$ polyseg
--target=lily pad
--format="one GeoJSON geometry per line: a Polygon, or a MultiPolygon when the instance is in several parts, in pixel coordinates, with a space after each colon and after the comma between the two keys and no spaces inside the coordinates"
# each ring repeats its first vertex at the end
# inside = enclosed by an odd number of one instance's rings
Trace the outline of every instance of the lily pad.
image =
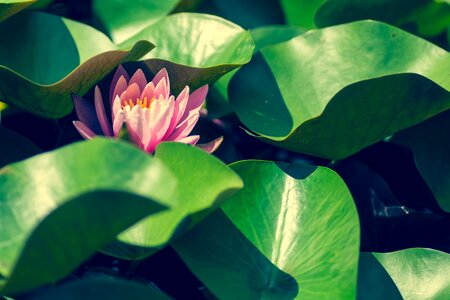
{"type": "Polygon", "coordinates": [[[156,22],[167,15],[176,7],[180,0],[167,0],[163,1],[157,0],[136,0],[132,1],[114,0],[93,0],[93,7],[94,13],[98,16],[102,23],[106,28],[113,40],[117,43],[122,42],[136,34],[146,27],[156,22]]]}
{"type": "Polygon", "coordinates": [[[194,88],[204,84],[211,84],[228,72],[248,62],[251,58],[254,44],[250,34],[237,25],[216,16],[194,13],[180,13],[166,17],[146,28],[132,38],[121,44],[121,47],[127,48],[140,40],[148,40],[156,45],[155,50],[145,56],[144,62],[151,71],[155,73],[164,67],[168,69],[171,80],[171,85],[175,91],[180,91],[188,81],[194,88]]]}
{"type": "Polygon", "coordinates": [[[66,276],[97,250],[115,239],[116,235],[145,217],[172,206],[177,179],[156,159],[127,143],[103,139],[95,139],[91,141],[78,143],[7,166],[0,170],[0,204],[2,220],[2,234],[0,238],[0,283],[1,293],[7,295],[15,295],[56,281],[66,276]]]}
{"type": "Polygon", "coordinates": [[[238,192],[222,205],[223,218],[216,214],[208,218],[174,244],[176,250],[194,273],[218,298],[229,299],[314,299],[320,298],[341,299],[355,298],[359,247],[359,225],[358,216],[351,195],[344,183],[337,174],[327,168],[259,161],[243,161],[230,166],[243,178],[245,188],[238,192]],[[278,269],[273,269],[258,256],[258,251],[278,269]],[[255,249],[253,251],[247,244],[249,240],[255,249]]]}
{"type": "Polygon", "coordinates": [[[255,55],[252,61],[240,69],[231,81],[229,88],[230,101],[242,122],[262,140],[290,150],[324,158],[339,159],[352,155],[360,150],[401,130],[414,125],[450,108],[450,78],[447,73],[450,66],[450,53],[428,42],[392,26],[374,21],[360,21],[352,23],[311,31],[283,43],[263,48],[260,55],[255,55]]]}
{"type": "Polygon", "coordinates": [[[173,201],[176,205],[173,209],[145,219],[120,235],[119,241],[103,249],[109,255],[131,260],[141,259],[153,253],[162,247],[171,239],[183,234],[190,227],[194,225],[208,213],[231,195],[242,187],[242,182],[239,176],[218,159],[200,149],[179,143],[161,143],[156,150],[155,158],[161,161],[171,171],[177,179],[177,196],[173,201]],[[179,226],[184,219],[185,223],[179,226]]]}
{"type": "Polygon", "coordinates": [[[38,0],[0,0],[0,22],[1,22],[24,9],[29,6],[36,2],[38,0]]]}
{"type": "Polygon", "coordinates": [[[102,33],[87,25],[57,16],[39,12],[27,12],[0,23],[0,36],[9,42],[0,44],[0,99],[6,103],[37,115],[49,118],[60,118],[70,113],[73,108],[71,93],[83,95],[97,82],[121,63],[138,59],[151,50],[153,46],[147,41],[137,41],[131,44],[129,48],[119,48],[114,44],[102,33]]]}
{"type": "Polygon", "coordinates": [[[329,0],[280,0],[286,19],[287,23],[293,25],[299,26],[308,29],[312,29],[316,28],[314,18],[318,10],[322,4],[327,2],[329,0]]]}

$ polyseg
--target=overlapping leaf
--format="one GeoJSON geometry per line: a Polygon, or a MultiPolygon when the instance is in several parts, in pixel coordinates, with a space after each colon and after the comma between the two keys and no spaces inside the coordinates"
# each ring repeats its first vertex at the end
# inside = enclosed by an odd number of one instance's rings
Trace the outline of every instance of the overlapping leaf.
{"type": "Polygon", "coordinates": [[[209,84],[214,82],[224,74],[246,63],[250,60],[254,46],[250,33],[235,24],[218,17],[204,14],[186,13],[179,13],[164,18],[146,28],[136,35],[122,44],[122,47],[129,47],[139,40],[148,40],[156,45],[156,49],[146,56],[144,62],[149,69],[155,73],[165,66],[168,70],[171,77],[172,88],[177,92],[181,90],[188,82],[192,90],[204,84],[209,84]]]}
{"type": "MultiPolygon", "coordinates": [[[[385,277],[390,277],[400,293],[401,297],[398,294],[392,287],[389,293],[383,296],[392,299],[404,299],[408,300],[431,299],[448,299],[450,296],[450,280],[448,275],[448,271],[450,267],[450,255],[446,253],[435,250],[422,248],[414,248],[388,253],[373,253],[373,255],[386,272],[379,272],[374,277],[373,270],[376,263],[369,253],[362,257],[367,261],[372,260],[373,265],[370,269],[362,269],[360,273],[360,284],[372,289],[376,293],[380,286],[386,287],[385,283],[390,280],[385,277]]],[[[366,294],[371,294],[369,289],[366,294]]],[[[371,266],[367,263],[366,266],[371,266]]]]}
{"type": "Polygon", "coordinates": [[[0,206],[1,212],[0,259],[0,285],[2,294],[10,295],[20,293],[63,278],[102,246],[114,240],[116,235],[141,219],[171,206],[175,197],[176,178],[159,162],[133,146],[120,142],[102,139],[96,139],[92,141],[74,144],[21,162],[9,165],[0,170],[0,206]]]}
{"type": "Polygon", "coordinates": [[[24,9],[37,1],[38,0],[0,0],[0,22],[1,22],[24,9]]]}
{"type": "Polygon", "coordinates": [[[219,204],[233,193],[242,187],[242,180],[222,162],[216,158],[199,149],[179,143],[163,143],[157,147],[155,157],[163,163],[165,167],[172,171],[178,182],[176,199],[172,200],[177,204],[173,209],[148,218],[140,222],[119,236],[119,241],[105,248],[104,251],[108,254],[126,259],[140,259],[151,254],[164,245],[172,238],[183,233],[191,226],[198,222],[202,216],[219,204]],[[179,226],[184,219],[186,223],[179,226]]]}
{"type": "Polygon", "coordinates": [[[71,97],[71,93],[83,95],[98,81],[122,62],[139,59],[153,47],[148,41],[137,41],[131,44],[129,48],[119,48],[108,39],[105,35],[86,25],[57,16],[36,12],[29,12],[0,23],[0,35],[5,42],[0,43],[0,100],[37,115],[50,118],[59,118],[71,112],[73,107],[71,97]]]}
{"type": "Polygon", "coordinates": [[[0,168],[6,165],[32,156],[41,152],[39,148],[30,141],[23,136],[13,131],[7,129],[3,127],[0,127],[0,168]]]}
{"type": "Polygon", "coordinates": [[[394,27],[374,21],[361,21],[319,30],[311,31],[284,43],[263,48],[260,56],[256,56],[233,77],[229,89],[230,100],[242,122],[252,131],[266,141],[291,150],[315,156],[335,159],[344,158],[375,142],[450,108],[450,77],[448,71],[450,67],[450,54],[443,49],[394,27]]]}
{"type": "Polygon", "coordinates": [[[350,193],[341,179],[331,170],[321,167],[314,168],[309,166],[280,164],[258,161],[242,161],[231,166],[244,179],[244,188],[222,205],[222,211],[208,218],[174,244],[175,248],[190,268],[215,295],[222,299],[315,299],[319,298],[348,299],[355,297],[356,287],[356,274],[359,249],[359,230],[358,217],[350,193]]]}

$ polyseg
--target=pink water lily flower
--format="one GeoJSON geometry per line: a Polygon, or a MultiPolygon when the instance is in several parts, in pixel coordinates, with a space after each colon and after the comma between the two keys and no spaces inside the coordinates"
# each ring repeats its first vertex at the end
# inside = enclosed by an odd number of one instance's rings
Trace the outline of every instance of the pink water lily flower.
{"type": "Polygon", "coordinates": [[[201,109],[208,91],[208,86],[206,85],[196,90],[190,94],[189,87],[185,87],[176,99],[170,92],[170,83],[167,71],[165,67],[157,73],[151,82],[148,82],[142,70],[138,69],[131,78],[123,67],[119,66],[112,80],[109,96],[109,103],[111,110],[111,122],[108,118],[100,90],[98,86],[95,87],[95,107],[79,96],[73,95],[75,110],[79,120],[73,122],[80,135],[86,139],[90,139],[97,135],[103,135],[109,137],[118,138],[121,129],[125,125],[131,141],[147,152],[153,153],[157,145],[164,141],[171,141],[194,145],[210,153],[216,150],[222,141],[222,137],[205,144],[197,144],[200,135],[189,135],[198,121],[201,109]]]}

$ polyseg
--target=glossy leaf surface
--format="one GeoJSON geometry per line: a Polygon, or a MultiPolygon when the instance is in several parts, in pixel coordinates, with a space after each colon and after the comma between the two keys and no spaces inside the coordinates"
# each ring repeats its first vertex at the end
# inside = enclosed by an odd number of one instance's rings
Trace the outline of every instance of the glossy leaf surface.
{"type": "Polygon", "coordinates": [[[152,46],[148,41],[137,41],[128,48],[119,48],[108,39],[105,35],[89,26],[57,16],[36,12],[28,12],[1,23],[0,28],[0,36],[9,42],[0,44],[0,99],[6,103],[37,115],[50,118],[57,118],[65,116],[72,111],[73,107],[71,93],[83,95],[97,82],[121,63],[126,61],[138,59],[151,50],[152,46]]]}
{"type": "Polygon", "coordinates": [[[91,141],[78,143],[7,166],[0,170],[0,201],[2,228],[0,239],[0,273],[3,277],[0,284],[3,293],[8,295],[20,293],[63,278],[102,246],[114,240],[116,235],[144,217],[171,206],[177,179],[159,162],[133,146],[126,143],[102,139],[96,139],[91,141]],[[146,184],[135,184],[141,181],[146,184]]]}
{"type": "Polygon", "coordinates": [[[175,244],[175,248],[191,269],[217,297],[227,299],[317,299],[318,295],[322,298],[344,299],[354,297],[356,290],[356,273],[359,249],[359,230],[358,217],[350,194],[342,180],[332,171],[326,168],[258,161],[242,161],[231,166],[244,179],[244,188],[222,205],[222,212],[210,217],[187,234],[175,244]],[[269,260],[276,268],[267,264],[264,259],[269,260]]]}
{"type": "Polygon", "coordinates": [[[29,6],[36,2],[38,0],[0,0],[0,22],[1,22],[24,9],[29,6]]]}
{"type": "Polygon", "coordinates": [[[361,21],[308,32],[287,42],[265,48],[234,76],[229,87],[230,100],[240,119],[249,129],[266,141],[290,150],[324,158],[339,159],[346,157],[394,133],[418,123],[449,108],[450,104],[450,78],[447,73],[450,66],[450,54],[443,49],[394,27],[374,21],[361,21]]]}

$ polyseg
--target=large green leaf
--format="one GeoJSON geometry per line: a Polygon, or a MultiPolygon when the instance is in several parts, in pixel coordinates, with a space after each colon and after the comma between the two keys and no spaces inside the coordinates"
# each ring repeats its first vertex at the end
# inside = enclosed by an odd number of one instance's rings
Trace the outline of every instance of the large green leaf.
{"type": "Polygon", "coordinates": [[[93,9],[95,13],[100,19],[114,41],[118,43],[122,42],[136,34],[143,29],[148,26],[169,14],[177,5],[180,0],[167,0],[163,1],[157,0],[136,0],[132,1],[114,0],[93,0],[93,9]]]}
{"type": "Polygon", "coordinates": [[[450,110],[426,121],[398,133],[394,137],[391,141],[397,144],[400,144],[409,148],[413,151],[416,165],[419,171],[425,180],[435,196],[441,207],[448,212],[450,212],[450,163],[448,159],[450,151],[450,141],[448,138],[448,132],[450,132],[450,110]]]}
{"type": "Polygon", "coordinates": [[[0,22],[1,22],[24,9],[30,5],[36,2],[38,0],[0,0],[0,22]]]}
{"type": "Polygon", "coordinates": [[[387,272],[405,300],[436,299],[449,299],[450,295],[450,280],[449,276],[450,262],[450,254],[431,249],[419,248],[414,248],[388,253],[372,253],[387,272]]]}
{"type": "Polygon", "coordinates": [[[117,300],[129,299],[138,300],[167,300],[172,299],[155,288],[136,282],[115,278],[110,278],[104,275],[104,277],[82,279],[70,282],[54,288],[46,289],[30,295],[19,298],[25,300],[81,300],[96,300],[100,299],[117,300]]]}
{"type": "Polygon", "coordinates": [[[222,205],[224,216],[216,215],[210,217],[174,244],[175,248],[190,268],[216,296],[222,299],[325,299],[350,299],[355,297],[359,246],[359,227],[358,216],[351,196],[343,181],[332,170],[322,167],[314,167],[299,165],[277,164],[273,162],[253,161],[242,161],[231,166],[244,180],[244,188],[222,205]],[[267,265],[257,254],[256,248],[279,269],[275,270],[267,265]],[[256,249],[248,249],[247,238],[256,249]],[[295,279],[297,285],[293,284],[291,277],[295,279]]]}
{"type": "Polygon", "coordinates": [[[0,43],[0,100],[29,112],[42,116],[52,118],[59,118],[71,112],[73,107],[70,93],[83,95],[98,81],[122,62],[139,59],[153,47],[149,42],[141,41],[131,44],[129,48],[119,48],[108,39],[105,35],[86,25],[57,16],[36,12],[29,12],[10,19],[0,24],[0,35],[6,42],[0,43]]]}
{"type": "Polygon", "coordinates": [[[291,150],[325,158],[339,159],[350,155],[371,144],[450,108],[450,77],[448,71],[450,67],[450,53],[428,42],[387,24],[371,21],[361,21],[319,30],[311,31],[284,43],[263,48],[262,55],[257,55],[233,77],[229,89],[230,100],[242,122],[263,140],[291,150]]]}
{"type": "Polygon", "coordinates": [[[26,291],[63,278],[98,249],[113,240],[116,235],[141,219],[172,205],[177,180],[160,162],[129,144],[112,140],[95,139],[91,141],[78,143],[7,166],[0,170],[0,211],[2,228],[0,236],[0,273],[4,279],[0,281],[1,292],[8,295],[26,291]]]}
{"type": "Polygon", "coordinates": [[[208,83],[212,83],[229,71],[246,63],[250,60],[254,46],[250,33],[235,24],[221,18],[211,15],[192,13],[179,13],[167,17],[146,28],[138,34],[122,44],[122,47],[129,47],[138,40],[148,40],[156,45],[156,49],[147,55],[144,62],[151,71],[155,73],[164,67],[168,69],[175,92],[181,90],[188,81],[193,88],[208,83]]]}
{"type": "Polygon", "coordinates": [[[300,26],[307,29],[312,29],[316,27],[314,19],[315,15],[322,4],[329,0],[280,0],[288,24],[300,26]]]}
{"type": "Polygon", "coordinates": [[[0,168],[6,165],[32,156],[41,152],[41,149],[40,149],[25,137],[13,131],[7,129],[3,127],[0,127],[0,168]]]}
{"type": "Polygon", "coordinates": [[[120,235],[119,242],[115,243],[104,249],[107,254],[127,259],[139,259],[149,255],[165,244],[175,235],[181,234],[201,219],[205,213],[212,209],[237,190],[242,188],[242,181],[234,172],[218,159],[202,150],[179,143],[163,143],[158,146],[155,156],[171,171],[178,180],[177,197],[173,202],[177,205],[172,210],[147,218],[120,235]],[[183,220],[187,221],[185,226],[177,227],[183,220]]]}

